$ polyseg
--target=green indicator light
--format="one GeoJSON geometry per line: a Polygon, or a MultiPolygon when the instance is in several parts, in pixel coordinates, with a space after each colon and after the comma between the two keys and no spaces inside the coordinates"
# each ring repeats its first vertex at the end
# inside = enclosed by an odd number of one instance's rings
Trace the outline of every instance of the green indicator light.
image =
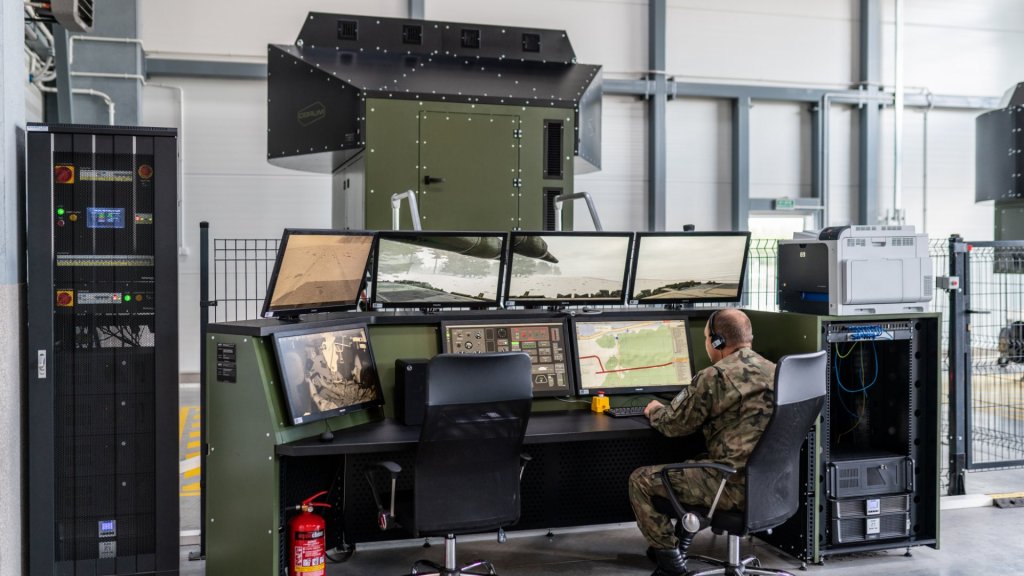
{"type": "Polygon", "coordinates": [[[65,210],[62,208],[58,208],[57,210],[57,214],[58,216],[62,216],[65,214],[65,210]]]}
{"type": "Polygon", "coordinates": [[[130,302],[132,298],[132,296],[127,294],[123,296],[124,301],[126,302],[130,302]]]}

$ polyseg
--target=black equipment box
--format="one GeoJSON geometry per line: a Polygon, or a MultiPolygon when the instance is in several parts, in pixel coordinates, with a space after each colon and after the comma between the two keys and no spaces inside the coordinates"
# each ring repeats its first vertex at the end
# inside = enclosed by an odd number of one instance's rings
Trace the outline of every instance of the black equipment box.
{"type": "Polygon", "coordinates": [[[892,455],[852,460],[833,461],[828,464],[828,477],[829,495],[834,498],[844,498],[856,496],[868,496],[913,491],[913,461],[908,457],[892,455]]]}
{"type": "Polygon", "coordinates": [[[397,420],[406,425],[422,425],[426,403],[426,378],[428,359],[395,359],[395,415],[397,420]]]}
{"type": "Polygon", "coordinates": [[[27,388],[29,444],[28,487],[28,572],[34,575],[175,574],[179,572],[177,270],[176,233],[177,179],[177,135],[175,129],[30,124],[27,128],[26,214],[27,218],[28,342],[30,381],[27,388]]]}

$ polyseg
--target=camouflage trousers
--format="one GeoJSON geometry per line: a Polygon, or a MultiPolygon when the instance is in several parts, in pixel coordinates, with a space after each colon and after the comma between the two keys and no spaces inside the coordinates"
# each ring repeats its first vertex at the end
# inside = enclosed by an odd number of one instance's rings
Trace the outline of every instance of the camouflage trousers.
{"type": "MultiPolygon", "coordinates": [[[[661,476],[661,465],[637,468],[629,477],[629,497],[640,530],[650,545],[657,549],[669,549],[678,546],[678,540],[674,534],[670,516],[660,513],[652,503],[654,497],[668,498],[661,476]]],[[[719,488],[721,477],[719,472],[707,469],[685,469],[669,473],[673,490],[682,505],[710,507],[719,488]]],[[[725,486],[716,509],[727,510],[740,509],[744,502],[744,476],[737,476],[725,486]]]]}

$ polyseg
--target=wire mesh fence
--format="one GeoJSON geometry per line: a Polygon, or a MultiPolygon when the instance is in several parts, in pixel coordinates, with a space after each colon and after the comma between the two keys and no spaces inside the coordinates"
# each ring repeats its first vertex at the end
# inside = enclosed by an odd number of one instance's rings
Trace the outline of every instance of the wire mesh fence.
{"type": "Polygon", "coordinates": [[[970,300],[969,332],[972,360],[967,398],[970,403],[967,418],[968,446],[968,468],[976,470],[1024,466],[1024,245],[1019,245],[973,246],[968,253],[969,271],[967,277],[970,300]]]}
{"type": "Polygon", "coordinates": [[[209,318],[211,322],[222,322],[255,319],[259,317],[269,281],[272,274],[280,239],[213,239],[212,275],[212,293],[208,297],[217,304],[210,307],[209,318]]]}

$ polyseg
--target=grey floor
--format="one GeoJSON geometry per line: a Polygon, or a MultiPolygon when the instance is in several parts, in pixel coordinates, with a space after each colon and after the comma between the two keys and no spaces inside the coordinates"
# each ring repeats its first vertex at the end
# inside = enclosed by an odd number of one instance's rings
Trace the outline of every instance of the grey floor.
{"type": "MultiPolygon", "coordinates": [[[[991,572],[1024,573],[1019,563],[1024,550],[1024,508],[1004,509],[985,507],[944,510],[941,517],[941,549],[913,548],[911,558],[904,557],[902,549],[865,554],[828,557],[823,566],[810,566],[808,572],[832,575],[901,574],[910,576],[939,575],[971,575],[991,572]]],[[[511,534],[507,543],[497,544],[493,537],[462,538],[458,546],[460,563],[481,557],[492,561],[502,576],[524,576],[649,575],[654,568],[643,555],[646,545],[635,525],[617,525],[579,531],[556,532],[552,539],[540,533],[511,534]]],[[[328,566],[328,575],[378,576],[407,574],[413,561],[420,558],[443,562],[444,547],[441,539],[432,539],[434,546],[423,549],[419,540],[358,547],[354,556],[347,562],[328,566]]],[[[189,561],[189,553],[198,551],[199,500],[194,491],[195,476],[183,476],[181,482],[182,576],[202,576],[206,574],[203,561],[189,561]]],[[[1024,492],[1024,470],[969,473],[966,479],[967,492],[974,495],[1024,492]]],[[[799,570],[799,562],[754,539],[743,543],[743,554],[756,553],[764,565],[791,570],[799,570]]],[[[725,538],[702,532],[692,547],[692,552],[715,556],[725,555],[725,538]]],[[[191,455],[189,431],[196,417],[186,410],[183,420],[181,457],[191,455]]],[[[186,384],[181,391],[181,407],[198,409],[198,389],[186,384]]]]}

